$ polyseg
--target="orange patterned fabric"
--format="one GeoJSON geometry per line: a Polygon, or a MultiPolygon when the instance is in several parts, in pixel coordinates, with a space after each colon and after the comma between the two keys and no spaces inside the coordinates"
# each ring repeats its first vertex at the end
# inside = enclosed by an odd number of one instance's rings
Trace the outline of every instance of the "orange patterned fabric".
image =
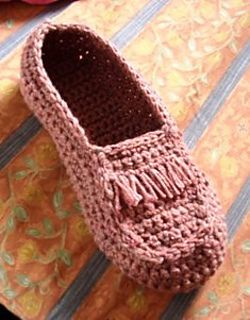
{"type": "MultiPolygon", "coordinates": [[[[43,319],[91,256],[96,248],[79,211],[79,206],[58,157],[50,137],[42,130],[9,165],[0,172],[0,250],[4,253],[0,262],[1,302],[25,319],[43,319]]],[[[249,8],[246,0],[191,0],[174,0],[169,3],[131,43],[124,51],[125,56],[134,64],[161,95],[180,126],[184,129],[249,37],[249,8]]],[[[195,159],[211,178],[220,194],[224,209],[229,208],[249,174],[249,160],[250,146],[248,141],[250,120],[247,105],[249,101],[249,73],[244,76],[231,96],[213,121],[193,152],[195,159]]],[[[184,319],[233,319],[248,319],[250,310],[249,287],[249,214],[237,232],[236,238],[230,247],[227,260],[218,273],[204,288],[184,319]]],[[[169,293],[159,294],[149,290],[144,290],[118,272],[112,265],[97,284],[75,315],[73,319],[156,320],[172,297],[169,293]]],[[[110,37],[129,20],[147,1],[137,0],[131,5],[128,1],[95,0],[75,2],[55,20],[69,22],[85,22],[106,37],[110,37]]],[[[22,123],[30,113],[24,104],[18,91],[20,48],[0,62],[0,143],[22,123]]],[[[41,9],[19,4],[0,4],[0,42],[15,31],[41,9]]]]}
{"type": "Polygon", "coordinates": [[[174,295],[169,292],[156,292],[149,289],[144,289],[123,275],[121,273],[116,267],[111,266],[107,271],[93,290],[93,291],[75,314],[73,318],[74,320],[85,319],[97,320],[101,319],[122,320],[139,320],[143,319],[148,320],[154,320],[159,318],[164,308],[174,295]]]}
{"type": "Polygon", "coordinates": [[[250,78],[250,69],[242,78],[232,95],[225,104],[217,116],[211,124],[208,130],[199,143],[194,151],[194,155],[203,170],[207,172],[214,184],[217,191],[218,190],[223,206],[227,211],[232,203],[232,200],[239,191],[250,173],[249,161],[250,155],[250,141],[249,143],[250,125],[249,100],[250,96],[249,88],[250,78]]]}
{"type": "Polygon", "coordinates": [[[223,74],[249,37],[250,31],[250,16],[246,1],[230,1],[226,0],[218,1],[203,0],[199,1],[192,1],[176,0],[169,3],[136,40],[125,51],[125,55],[134,65],[138,67],[145,77],[160,94],[171,113],[176,119],[180,127],[184,129],[210,93],[219,79],[223,74]]]}

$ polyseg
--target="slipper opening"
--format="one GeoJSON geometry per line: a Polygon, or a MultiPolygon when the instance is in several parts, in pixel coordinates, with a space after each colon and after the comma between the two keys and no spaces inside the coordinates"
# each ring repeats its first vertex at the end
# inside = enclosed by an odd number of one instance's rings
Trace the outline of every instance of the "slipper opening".
{"type": "Polygon", "coordinates": [[[154,103],[138,83],[138,79],[131,72],[127,66],[115,53],[110,46],[105,43],[93,33],[73,28],[63,29],[50,30],[46,35],[42,49],[42,54],[43,64],[50,79],[72,112],[74,116],[78,118],[80,125],[84,128],[90,143],[101,146],[115,144],[130,138],[134,138],[143,134],[160,129],[162,125],[162,120],[157,113],[154,103]]]}

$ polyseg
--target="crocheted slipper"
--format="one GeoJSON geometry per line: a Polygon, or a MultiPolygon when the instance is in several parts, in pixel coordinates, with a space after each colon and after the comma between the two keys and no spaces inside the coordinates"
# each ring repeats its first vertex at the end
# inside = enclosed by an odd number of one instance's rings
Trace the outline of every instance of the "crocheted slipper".
{"type": "Polygon", "coordinates": [[[119,54],[115,48],[87,27],[78,25],[56,25],[45,23],[32,33],[27,42],[22,55],[21,80],[21,90],[26,102],[52,136],[84,211],[86,220],[100,249],[125,273],[140,283],[153,288],[180,291],[187,291],[204,283],[216,270],[223,260],[225,248],[226,228],[221,212],[221,208],[205,177],[191,161],[178,128],[161,101],[119,54]]]}

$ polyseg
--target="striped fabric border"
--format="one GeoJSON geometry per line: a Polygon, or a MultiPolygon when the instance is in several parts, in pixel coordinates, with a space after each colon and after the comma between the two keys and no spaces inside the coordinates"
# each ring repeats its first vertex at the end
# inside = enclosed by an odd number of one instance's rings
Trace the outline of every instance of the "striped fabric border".
{"type": "Polygon", "coordinates": [[[64,0],[57,2],[48,7],[41,12],[32,19],[24,24],[24,25],[13,34],[9,36],[6,40],[1,43],[0,44],[0,59],[4,58],[7,54],[8,54],[19,44],[24,40],[33,28],[34,28],[42,22],[47,19],[53,18],[54,17],[59,14],[70,5],[73,1],[71,0],[64,0]]]}
{"type": "Polygon", "coordinates": [[[178,294],[172,299],[167,308],[166,312],[164,312],[160,318],[160,320],[182,320],[184,312],[185,312],[195,298],[197,294],[198,290],[194,290],[188,294],[178,294]]]}
{"type": "Polygon", "coordinates": [[[88,263],[81,271],[77,277],[71,285],[69,290],[65,293],[58,304],[56,305],[47,318],[47,320],[66,320],[70,319],[75,312],[77,308],[85,297],[87,296],[99,277],[104,273],[109,264],[109,262],[101,252],[97,251],[91,258],[88,263]],[[84,286],[80,285],[84,282],[84,286]],[[93,274],[93,269],[95,271],[93,274]]]}
{"type": "Polygon", "coordinates": [[[188,147],[192,149],[200,138],[210,123],[221,108],[227,98],[233,90],[239,81],[249,65],[250,61],[250,42],[248,42],[236,57],[219,82],[204,103],[193,119],[190,124],[184,132],[184,139],[188,147]]]}
{"type": "MultiPolygon", "coordinates": [[[[250,204],[250,180],[249,178],[240,191],[237,198],[234,202],[230,208],[226,217],[227,224],[228,228],[229,241],[232,239],[238,227],[241,223],[244,217],[248,211],[250,204]]],[[[182,320],[185,312],[191,304],[195,298],[199,290],[195,290],[190,293],[186,294],[177,294],[166,308],[161,317],[160,320],[182,320]]]]}
{"type": "Polygon", "coordinates": [[[111,42],[116,46],[121,49],[128,45],[130,41],[131,41],[136,37],[138,36],[145,26],[166,4],[171,2],[171,0],[150,0],[131,20],[126,25],[111,38],[111,42]]]}
{"type": "MultiPolygon", "coordinates": [[[[248,43],[234,60],[232,64],[216,86],[205,102],[197,116],[196,115],[197,120],[192,121],[185,131],[184,139],[188,146],[191,147],[192,136],[196,132],[193,130],[198,130],[199,134],[194,141],[193,146],[198,141],[202,134],[219,111],[227,97],[228,97],[246,70],[249,60],[249,51],[250,47],[248,43]],[[209,120],[205,121],[207,114],[209,120]],[[209,110],[213,114],[210,116],[209,110]],[[223,90],[217,88],[225,88],[223,90]],[[240,69],[240,72],[236,70],[240,69]]],[[[100,269],[104,273],[108,265],[105,256],[100,251],[96,251],[99,258],[100,264],[96,274],[95,270],[92,270],[96,281],[101,277],[100,269]]],[[[170,306],[175,303],[175,300],[180,301],[180,304],[188,305],[190,299],[196,297],[194,292],[189,295],[176,295],[170,304],[170,306]],[[183,303],[187,300],[186,304],[183,303]]],[[[52,319],[60,319],[64,313],[64,305],[62,299],[50,313],[55,317],[52,319]],[[57,317],[56,318],[54,310],[56,310],[57,317]]],[[[79,284],[83,289],[88,281],[88,277],[82,278],[79,282],[77,276],[76,280],[79,284]]],[[[75,293],[71,286],[65,294],[69,297],[75,293]]],[[[234,221],[238,212],[236,210],[231,214],[229,213],[232,221],[234,221]]],[[[162,319],[173,319],[168,316],[162,319]]],[[[235,227],[236,228],[240,223],[241,219],[239,222],[235,227]]],[[[176,318],[179,320],[182,318],[176,318]]]]}
{"type": "Polygon", "coordinates": [[[248,178],[246,182],[242,188],[238,196],[236,201],[234,202],[229,211],[226,218],[228,228],[229,240],[232,240],[236,232],[237,228],[241,223],[244,217],[247,213],[250,208],[250,178],[248,178]]]}
{"type": "Polygon", "coordinates": [[[14,158],[29,141],[38,133],[41,128],[41,125],[39,121],[32,115],[25,120],[18,129],[9,136],[0,146],[0,170],[4,168],[12,158],[14,158]]]}
{"type": "MultiPolygon", "coordinates": [[[[168,0],[151,0],[123,27],[109,40],[119,49],[123,49],[131,40],[137,36],[148,22],[170,1],[168,0]]],[[[10,162],[12,158],[16,156],[22,149],[39,131],[42,128],[36,117],[32,115],[22,123],[17,130],[12,133],[0,146],[0,170],[10,162]]],[[[0,59],[1,57],[1,47],[0,49],[0,59]]],[[[27,35],[27,32],[22,38],[27,35]]],[[[45,12],[43,16],[45,19],[45,12]]],[[[39,21],[41,22],[42,17],[39,21]]],[[[35,22],[32,23],[35,25],[35,22]]]]}

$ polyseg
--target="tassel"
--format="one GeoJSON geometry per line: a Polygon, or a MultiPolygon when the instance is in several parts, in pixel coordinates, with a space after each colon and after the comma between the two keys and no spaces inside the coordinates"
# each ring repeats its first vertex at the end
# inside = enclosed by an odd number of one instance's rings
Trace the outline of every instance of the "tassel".
{"type": "Polygon", "coordinates": [[[182,159],[172,158],[171,160],[163,164],[159,164],[154,167],[147,168],[143,171],[137,170],[125,173],[112,173],[109,180],[114,196],[114,204],[116,211],[120,211],[125,204],[129,207],[135,207],[142,203],[146,204],[155,203],[162,199],[171,199],[175,196],[179,196],[184,190],[186,186],[192,184],[195,178],[187,164],[186,165],[182,159]]]}
{"type": "Polygon", "coordinates": [[[143,172],[142,172],[139,177],[139,178],[144,186],[145,186],[145,189],[147,189],[148,197],[151,197],[153,202],[157,201],[158,198],[157,195],[153,189],[153,187],[151,185],[150,181],[148,182],[147,178],[147,174],[143,172]]]}
{"type": "Polygon", "coordinates": [[[116,182],[121,191],[123,198],[125,202],[128,206],[137,206],[140,201],[143,197],[138,193],[137,194],[136,189],[133,189],[130,183],[131,183],[131,179],[130,179],[124,175],[120,175],[118,176],[117,177],[116,182]]]}
{"type": "Polygon", "coordinates": [[[194,175],[192,174],[190,169],[187,164],[183,160],[176,158],[175,157],[176,166],[179,172],[180,171],[181,171],[183,176],[187,179],[190,184],[192,183],[196,183],[194,175]]]}
{"type": "Polygon", "coordinates": [[[164,168],[159,168],[159,171],[155,169],[151,169],[153,170],[150,172],[152,176],[160,185],[163,189],[166,194],[167,197],[171,199],[173,198],[173,195],[171,191],[171,184],[162,173],[164,172],[163,169],[164,168]]]}
{"type": "MultiPolygon", "coordinates": [[[[184,186],[184,185],[180,179],[179,178],[174,169],[175,169],[173,163],[169,164],[167,164],[168,172],[168,174],[171,180],[180,191],[183,190],[184,186]]],[[[180,194],[179,191],[178,194],[180,194]]]]}
{"type": "Polygon", "coordinates": [[[165,198],[166,196],[166,195],[160,186],[157,185],[157,181],[150,176],[150,170],[152,169],[149,169],[149,171],[145,172],[145,179],[146,179],[148,183],[151,187],[158,195],[159,196],[161,197],[159,198],[165,198]]]}
{"type": "Polygon", "coordinates": [[[170,170],[170,168],[162,166],[162,171],[165,179],[170,186],[170,190],[172,191],[174,195],[180,195],[180,191],[179,190],[175,184],[174,182],[173,184],[173,178],[168,174],[170,170]]]}
{"type": "MultiPolygon", "coordinates": [[[[141,182],[136,175],[132,175],[131,178],[132,181],[134,181],[134,186],[138,188],[138,190],[141,194],[143,198],[145,203],[149,203],[153,202],[157,200],[157,195],[153,193],[153,190],[151,186],[152,192],[150,194],[147,189],[147,184],[143,183],[143,181],[141,182]]],[[[150,185],[148,185],[149,186],[150,188],[150,185]]]]}

